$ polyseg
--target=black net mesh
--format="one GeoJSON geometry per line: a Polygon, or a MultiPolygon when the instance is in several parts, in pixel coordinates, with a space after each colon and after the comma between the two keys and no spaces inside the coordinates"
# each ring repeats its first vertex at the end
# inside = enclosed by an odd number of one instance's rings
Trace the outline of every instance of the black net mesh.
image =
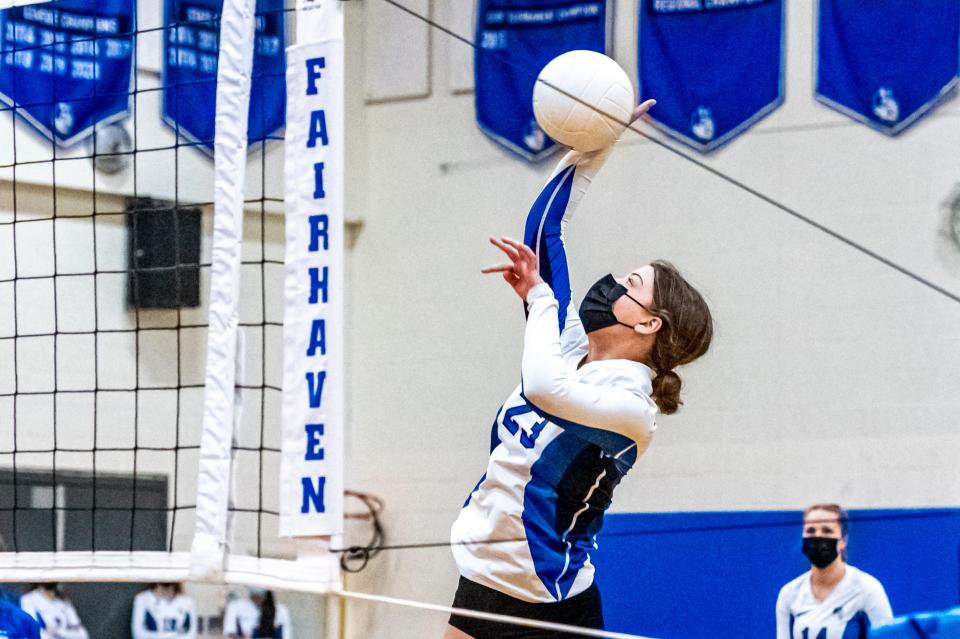
{"type": "MultiPolygon", "coordinates": [[[[212,91],[213,80],[184,79],[216,57],[219,17],[211,2],[179,0],[165,18],[158,2],[155,14],[118,17],[111,3],[66,1],[0,11],[0,77],[16,78],[4,84],[0,121],[0,544],[9,552],[92,550],[188,550],[193,531],[203,404],[214,194],[212,139],[183,128],[183,111],[213,113],[213,103],[201,103],[193,89],[212,91]],[[69,113],[79,122],[84,112],[117,98],[111,62],[127,49],[132,69],[124,109],[73,141],[60,135],[69,113]],[[92,66],[94,77],[79,94],[71,73],[92,66]],[[49,85],[37,92],[37,77],[49,85]]],[[[283,240],[282,201],[282,138],[276,126],[276,103],[266,99],[283,80],[284,25],[288,15],[283,2],[259,4],[253,90],[267,107],[253,114],[248,162],[240,310],[245,375],[238,382],[243,400],[242,420],[235,438],[234,486],[231,509],[235,522],[234,552],[275,556],[284,552],[276,538],[282,327],[283,240]]]]}

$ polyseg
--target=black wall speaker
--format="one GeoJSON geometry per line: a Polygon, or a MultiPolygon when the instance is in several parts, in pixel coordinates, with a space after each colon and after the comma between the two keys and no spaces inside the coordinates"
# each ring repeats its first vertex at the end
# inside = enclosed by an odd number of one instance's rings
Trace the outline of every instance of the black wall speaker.
{"type": "Polygon", "coordinates": [[[128,198],[126,205],[126,220],[128,232],[128,305],[135,308],[164,308],[195,307],[200,305],[199,287],[201,232],[201,212],[199,208],[177,208],[169,202],[147,198],[128,198]]]}

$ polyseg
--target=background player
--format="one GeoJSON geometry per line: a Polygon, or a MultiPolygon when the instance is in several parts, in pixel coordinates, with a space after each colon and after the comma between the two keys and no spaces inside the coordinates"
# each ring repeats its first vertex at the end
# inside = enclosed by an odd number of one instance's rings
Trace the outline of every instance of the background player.
{"type": "Polygon", "coordinates": [[[811,569],[788,583],[781,589],[776,605],[777,625],[777,639],[867,639],[869,627],[885,623],[892,619],[892,610],[882,584],[874,577],[846,563],[848,518],[846,512],[837,504],[819,504],[808,507],[804,512],[803,535],[803,551],[811,563],[811,569]]]}
{"type": "Polygon", "coordinates": [[[250,587],[248,596],[235,599],[228,604],[224,616],[224,636],[230,639],[291,639],[292,635],[289,613],[285,605],[276,603],[272,591],[260,588],[250,587]]]}
{"type": "Polygon", "coordinates": [[[20,604],[21,608],[35,619],[41,625],[41,638],[46,639],[89,639],[88,633],[71,602],[62,594],[56,583],[43,583],[35,585],[33,589],[21,597],[20,604]]]}
{"type": "MultiPolygon", "coordinates": [[[[594,628],[603,628],[602,608],[590,556],[615,487],[650,443],[656,412],[673,413],[679,406],[680,379],[673,369],[706,353],[712,337],[712,318],[704,300],[667,262],[643,265],[618,280],[609,274],[589,289],[578,313],[572,302],[563,237],[568,218],[610,153],[610,148],[591,154],[570,153],[560,162],[532,207],[526,221],[525,245],[508,239],[490,241],[508,256],[510,263],[484,269],[485,273],[499,272],[527,305],[528,314],[521,371],[521,382],[497,413],[491,438],[491,453],[487,470],[467,500],[450,534],[461,577],[453,606],[594,628]]],[[[497,637],[555,637],[560,636],[453,616],[445,636],[449,639],[497,637]]],[[[652,99],[636,109],[635,119],[653,105],[652,99]]]]}
{"type": "Polygon", "coordinates": [[[133,639],[195,639],[197,632],[197,624],[193,599],[182,593],[181,583],[156,583],[150,589],[139,593],[134,599],[131,626],[133,639]]]}

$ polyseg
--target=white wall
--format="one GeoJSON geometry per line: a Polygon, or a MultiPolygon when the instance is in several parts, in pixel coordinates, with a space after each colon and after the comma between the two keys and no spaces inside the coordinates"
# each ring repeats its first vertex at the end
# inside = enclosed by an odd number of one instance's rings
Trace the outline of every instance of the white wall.
{"type": "MultiPolygon", "coordinates": [[[[684,372],[686,405],[678,415],[661,419],[655,442],[618,490],[615,511],[796,508],[815,500],[837,500],[852,507],[951,506],[959,500],[960,307],[644,140],[627,137],[601,175],[570,229],[570,257],[576,294],[608,270],[617,273],[659,256],[671,259],[705,292],[714,311],[718,329],[712,352],[684,372]]],[[[520,304],[499,280],[480,277],[479,268],[497,258],[485,241],[490,234],[520,234],[523,215],[552,166],[519,162],[484,138],[473,122],[470,49],[379,0],[347,3],[347,218],[365,223],[348,257],[348,410],[347,485],[385,497],[388,543],[444,541],[465,496],[484,469],[490,423],[499,404],[517,382],[522,326],[520,304]]],[[[818,105],[812,100],[811,2],[789,0],[786,104],[750,131],[706,159],[712,165],[954,291],[960,290],[960,254],[945,236],[945,201],[959,180],[960,106],[955,98],[893,140],[818,105]]],[[[112,178],[97,176],[98,210],[123,210],[120,195],[134,193],[211,200],[212,162],[194,149],[180,149],[175,173],[172,151],[143,152],[134,171],[112,178]]],[[[345,578],[348,588],[449,604],[457,574],[448,549],[385,551],[362,574],[345,578]]],[[[90,269],[89,241],[94,229],[88,219],[68,219],[92,209],[89,160],[59,159],[57,170],[57,269],[90,269]]],[[[351,602],[347,637],[439,636],[445,616],[351,602]]],[[[50,218],[52,163],[18,171],[18,215],[50,218]]],[[[18,225],[18,271],[51,272],[53,222],[18,225]]],[[[137,321],[123,303],[122,275],[98,277],[99,325],[129,327],[137,321]]],[[[123,216],[101,216],[96,221],[98,268],[125,266],[123,216]]],[[[140,437],[168,441],[171,396],[141,392],[140,437]]],[[[423,0],[414,6],[471,38],[472,3],[461,0],[423,0]]],[[[157,94],[144,93],[138,110],[137,136],[144,146],[167,146],[173,137],[160,123],[157,94]]],[[[617,0],[614,52],[625,69],[634,70],[634,1],[617,0]]],[[[170,379],[169,343],[140,343],[141,381],[170,379]]],[[[200,329],[181,333],[182,379],[201,379],[206,335],[200,329]]],[[[61,322],[89,321],[91,296],[58,276],[58,293],[76,293],[57,308],[61,322]]],[[[101,382],[129,378],[134,361],[129,340],[110,346],[101,382]]],[[[34,411],[20,413],[18,445],[50,442],[50,419],[34,411]]],[[[202,393],[181,394],[182,442],[197,442],[202,393]]],[[[41,287],[23,308],[22,325],[49,324],[52,292],[41,287]]],[[[51,146],[18,124],[17,159],[50,159],[51,146]]],[[[110,406],[108,440],[128,441],[133,426],[129,405],[110,406]]],[[[61,383],[84,383],[92,374],[80,339],[77,354],[59,371],[61,383]]],[[[282,146],[268,148],[266,193],[281,195],[282,146]]],[[[180,499],[191,499],[195,485],[195,452],[179,456],[180,499]]],[[[245,272],[243,317],[260,319],[259,282],[245,272]]],[[[266,248],[274,258],[282,254],[282,217],[267,216],[266,248]]],[[[53,379],[52,355],[44,349],[21,383],[53,379]]],[[[12,273],[11,226],[0,226],[0,280],[12,273]]],[[[11,161],[13,125],[8,115],[0,116],[0,165],[11,161]]],[[[260,247],[259,214],[250,213],[244,256],[255,260],[260,247]]],[[[88,422],[79,420],[58,431],[58,441],[90,441],[88,422]]],[[[268,316],[279,317],[280,269],[268,274],[268,316]]],[[[10,285],[0,284],[0,336],[11,327],[10,285]]],[[[142,86],[159,83],[148,42],[141,51],[142,86]]],[[[246,405],[243,442],[258,441],[257,406],[246,405]]],[[[170,459],[144,454],[140,471],[174,472],[170,459]]],[[[250,154],[248,194],[260,194],[260,154],[250,154]]],[[[140,312],[141,326],[175,324],[175,313],[140,312]]],[[[9,180],[0,189],[0,222],[13,210],[9,180]]],[[[241,474],[239,497],[250,499],[258,476],[241,474]]],[[[90,468],[88,456],[58,456],[58,465],[90,468]]],[[[141,3],[141,27],[159,18],[152,3],[141,3]]],[[[276,443],[276,407],[268,407],[268,443],[276,443]]],[[[101,468],[130,469],[130,459],[106,457],[101,468]]],[[[177,526],[177,547],[189,543],[189,520],[177,526]]],[[[250,547],[251,522],[243,521],[238,545],[250,547]]],[[[308,629],[316,611],[308,600],[299,604],[308,629]]],[[[11,385],[9,366],[0,366],[0,389],[11,385]]],[[[9,423],[10,403],[0,400],[0,424],[9,423]]],[[[210,216],[205,214],[204,257],[209,255],[210,216]]],[[[275,507],[275,486],[263,486],[268,507],[275,507]]],[[[9,449],[11,430],[0,427],[0,446],[9,449]]],[[[206,307],[180,315],[205,322],[206,307]]],[[[260,364],[252,354],[246,369],[256,375],[260,364]]],[[[267,551],[281,555],[288,549],[271,541],[267,551]]],[[[223,593],[200,595],[212,607],[223,593]]],[[[0,363],[11,357],[0,340],[0,363]]],[[[88,414],[85,406],[59,414],[88,414]]]]}
{"type": "MultiPolygon", "coordinates": [[[[686,404],[678,415],[662,418],[653,445],[618,489],[613,511],[797,509],[817,500],[835,500],[852,507],[948,506],[960,501],[960,392],[960,306],[642,139],[627,137],[601,174],[568,232],[574,291],[578,295],[605,272],[621,273],[658,256],[673,260],[709,298],[718,329],[711,353],[683,372],[686,404]]],[[[517,382],[523,320],[519,302],[499,278],[482,278],[478,269],[498,258],[485,239],[493,234],[521,235],[523,218],[552,164],[529,166],[496,147],[475,128],[471,93],[463,93],[464,68],[472,59],[468,47],[434,30],[428,46],[433,80],[429,97],[367,105],[350,141],[364,147],[347,169],[364,181],[347,192],[353,211],[358,207],[366,225],[351,257],[348,484],[386,497],[389,542],[444,541],[464,498],[485,468],[490,423],[497,408],[517,382]]],[[[960,291],[960,253],[946,237],[944,204],[960,177],[960,104],[955,98],[893,140],[813,102],[812,2],[792,0],[788,4],[787,100],[783,107],[706,160],[711,165],[953,291],[960,291]]],[[[351,588],[449,604],[458,576],[448,548],[385,552],[362,574],[347,581],[351,588]]],[[[405,636],[440,636],[444,615],[350,603],[349,636],[386,637],[402,626],[405,636]]],[[[631,0],[617,1],[614,52],[623,66],[634,74],[636,4],[631,0]]],[[[431,5],[435,20],[471,36],[469,3],[438,0],[431,5]]],[[[391,11],[391,33],[419,33],[419,22],[379,1],[351,5],[353,13],[391,11]]],[[[356,19],[347,50],[370,49],[356,19]]]]}

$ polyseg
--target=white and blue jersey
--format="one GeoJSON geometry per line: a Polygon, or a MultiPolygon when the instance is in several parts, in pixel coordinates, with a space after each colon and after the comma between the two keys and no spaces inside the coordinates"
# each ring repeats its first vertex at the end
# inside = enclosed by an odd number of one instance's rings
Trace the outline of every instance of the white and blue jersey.
{"type": "Polygon", "coordinates": [[[183,594],[170,598],[159,597],[153,590],[147,590],[138,594],[134,599],[131,621],[131,628],[133,639],[194,639],[197,634],[197,625],[193,601],[183,594]]]}
{"type": "Polygon", "coordinates": [[[553,602],[575,596],[592,585],[594,569],[590,559],[604,515],[612,500],[612,491],[649,444],[655,425],[656,406],[651,397],[651,370],[643,364],[626,360],[601,360],[579,366],[587,352],[587,339],[572,301],[563,238],[566,222],[610,150],[590,154],[570,153],[562,160],[534,204],[526,221],[525,242],[536,251],[544,283],[529,291],[520,384],[497,412],[491,435],[491,453],[485,474],[471,493],[451,530],[452,549],[460,572],[467,579],[528,602],[553,602]]]}
{"type": "MultiPolygon", "coordinates": [[[[259,631],[260,621],[260,608],[248,598],[240,598],[230,602],[227,606],[224,614],[223,633],[225,637],[235,637],[239,639],[268,639],[261,636],[259,631]]],[[[284,604],[277,603],[275,606],[274,631],[269,639],[292,639],[293,634],[291,627],[289,612],[284,604]]]]}
{"type": "Polygon", "coordinates": [[[825,600],[817,601],[812,593],[809,571],[786,584],[781,590],[776,604],[777,628],[777,639],[867,639],[869,628],[889,622],[892,618],[892,610],[882,584],[875,577],[847,564],[845,575],[825,600]]]}
{"type": "Polygon", "coordinates": [[[35,619],[41,626],[41,639],[89,639],[88,633],[81,621],[74,607],[68,600],[60,598],[50,598],[39,588],[22,595],[20,602],[21,608],[35,619]]]}

